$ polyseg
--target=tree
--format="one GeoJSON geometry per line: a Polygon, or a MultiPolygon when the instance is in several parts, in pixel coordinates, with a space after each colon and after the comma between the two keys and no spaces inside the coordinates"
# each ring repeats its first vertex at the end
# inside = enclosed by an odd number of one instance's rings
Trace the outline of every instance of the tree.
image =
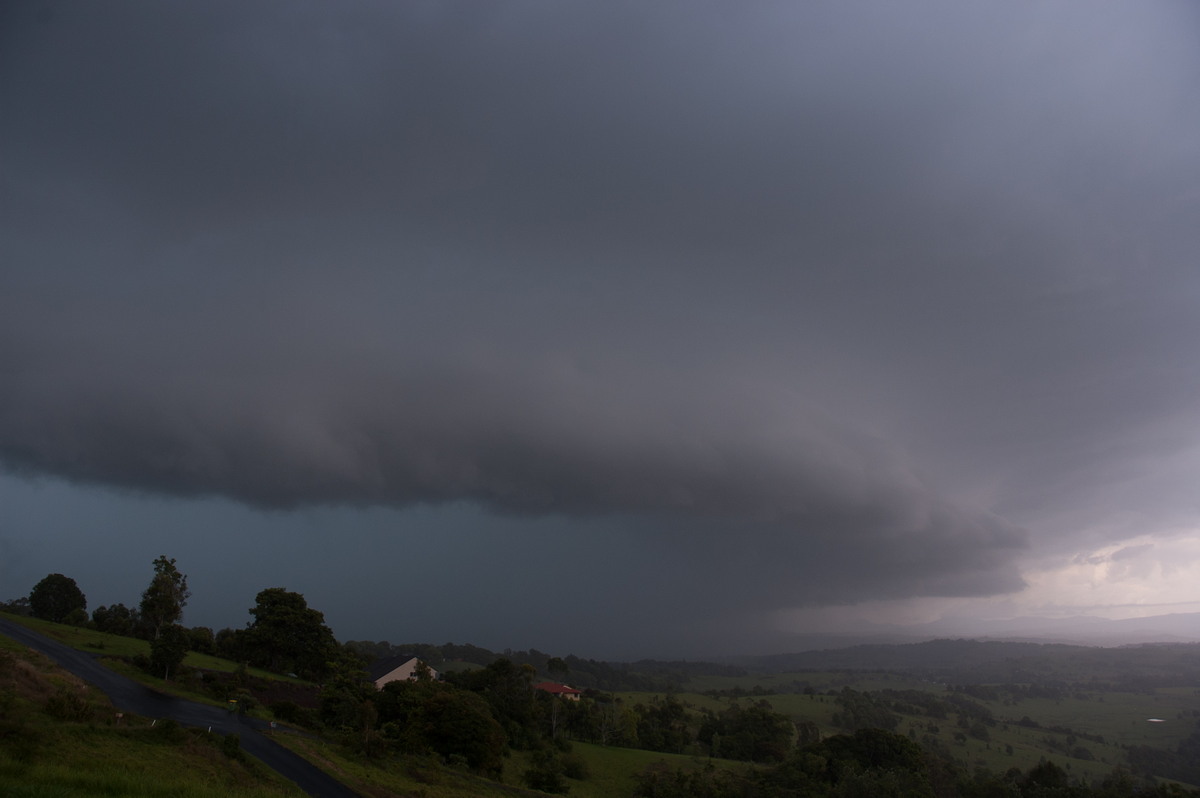
{"type": "Polygon", "coordinates": [[[229,628],[223,628],[216,633],[214,639],[216,654],[223,658],[240,662],[246,659],[243,649],[244,638],[246,630],[237,630],[229,628]]]}
{"type": "Polygon", "coordinates": [[[499,723],[494,719],[487,702],[477,695],[445,685],[432,685],[433,689],[427,698],[421,703],[412,720],[413,728],[428,748],[444,757],[462,756],[470,768],[488,777],[498,778],[503,769],[505,734],[499,723]]]}
{"type": "Polygon", "coordinates": [[[189,650],[202,654],[207,654],[211,655],[216,653],[215,637],[211,628],[205,627],[195,627],[188,630],[189,640],[189,650]]]}
{"type": "Polygon", "coordinates": [[[544,750],[534,751],[530,757],[531,767],[524,771],[523,778],[526,785],[531,789],[553,794],[567,794],[570,788],[565,779],[565,766],[555,750],[544,750]]]}
{"type": "Polygon", "coordinates": [[[73,579],[57,573],[53,573],[44,578],[34,586],[29,597],[29,603],[34,617],[61,623],[75,610],[86,610],[86,598],[73,579]]]}
{"type": "Polygon", "coordinates": [[[118,603],[110,606],[100,606],[93,611],[92,618],[92,626],[99,631],[124,636],[132,636],[137,628],[139,620],[137,610],[131,610],[122,603],[118,603]]]}
{"type": "Polygon", "coordinates": [[[139,608],[142,620],[150,633],[150,639],[157,639],[165,626],[176,623],[181,620],[184,608],[191,594],[188,588],[186,575],[180,573],[175,564],[176,560],[163,555],[153,560],[154,576],[149,586],[143,593],[139,608]]]}
{"type": "Polygon", "coordinates": [[[263,590],[256,595],[256,606],[249,611],[254,619],[239,637],[242,652],[249,663],[278,672],[293,672],[308,678],[319,678],[327,672],[330,662],[338,658],[340,651],[332,632],[324,623],[323,613],[309,607],[301,594],[277,587],[263,590]]]}
{"type": "Polygon", "coordinates": [[[22,596],[6,602],[0,602],[0,612],[4,612],[20,616],[27,616],[31,615],[31,610],[28,596],[22,596]]]}
{"type": "Polygon", "coordinates": [[[191,640],[187,629],[177,624],[170,624],[162,628],[159,634],[151,644],[150,660],[154,673],[162,673],[164,680],[168,679],[171,672],[177,671],[187,654],[191,640]]]}
{"type": "Polygon", "coordinates": [[[338,661],[330,662],[326,681],[320,695],[319,717],[327,730],[334,732],[344,745],[369,758],[385,750],[390,741],[380,732],[378,707],[375,700],[377,691],[352,652],[347,651],[338,661]]]}
{"type": "Polygon", "coordinates": [[[761,762],[775,762],[784,760],[791,749],[795,726],[787,716],[773,712],[769,704],[763,701],[745,708],[735,703],[718,715],[708,714],[697,735],[698,739],[713,748],[719,735],[719,753],[722,758],[761,762]]]}
{"type": "Polygon", "coordinates": [[[447,675],[447,680],[482,696],[491,707],[492,714],[507,734],[509,745],[521,749],[530,749],[538,746],[540,733],[538,719],[539,707],[532,684],[536,672],[531,665],[519,665],[506,658],[499,658],[484,668],[447,675]]]}

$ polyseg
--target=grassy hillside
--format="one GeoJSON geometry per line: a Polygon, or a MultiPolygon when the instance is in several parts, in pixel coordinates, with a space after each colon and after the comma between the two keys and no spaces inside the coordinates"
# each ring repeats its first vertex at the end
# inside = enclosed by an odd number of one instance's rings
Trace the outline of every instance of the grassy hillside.
{"type": "Polygon", "coordinates": [[[318,686],[299,679],[243,665],[223,658],[189,651],[179,671],[168,680],[149,673],[133,664],[134,658],[149,655],[150,645],[148,641],[22,616],[0,613],[8,620],[18,622],[42,634],[80,650],[99,655],[101,663],[110,669],[157,691],[210,705],[224,706],[228,698],[236,696],[251,707],[249,714],[268,720],[273,718],[267,707],[272,701],[287,700],[302,706],[316,706],[318,686]]]}
{"type": "Polygon", "coordinates": [[[281,798],[302,795],[295,787],[214,735],[183,729],[167,721],[152,726],[150,720],[129,715],[119,718],[104,697],[53,665],[48,659],[0,636],[0,794],[14,798],[92,798],[97,795],[178,798],[281,798]]]}

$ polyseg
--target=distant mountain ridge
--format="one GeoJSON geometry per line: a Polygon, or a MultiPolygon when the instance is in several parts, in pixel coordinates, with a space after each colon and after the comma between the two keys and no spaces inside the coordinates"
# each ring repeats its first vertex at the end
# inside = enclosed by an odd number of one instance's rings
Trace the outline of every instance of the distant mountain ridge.
{"type": "Polygon", "coordinates": [[[756,657],[731,658],[730,662],[753,671],[779,673],[814,671],[883,671],[907,674],[946,684],[1037,683],[1063,685],[1098,684],[1137,690],[1172,684],[1200,687],[1200,643],[1149,643],[1112,647],[1086,646],[1058,643],[965,639],[959,638],[903,644],[867,644],[843,648],[756,657]]]}
{"type": "Polygon", "coordinates": [[[943,620],[904,629],[911,634],[938,636],[958,636],[978,638],[1023,638],[1059,642],[1109,646],[1151,642],[1200,642],[1200,613],[1173,613],[1161,615],[1116,620],[1084,615],[1061,618],[1024,617],[966,622],[961,619],[943,620]]]}
{"type": "Polygon", "coordinates": [[[923,624],[903,626],[865,623],[843,634],[807,634],[793,637],[788,647],[794,652],[838,649],[871,644],[911,644],[942,638],[958,638],[978,640],[998,640],[1094,646],[1115,646],[1146,643],[1177,643],[1200,642],[1200,613],[1175,613],[1153,616],[1116,620],[1084,615],[1061,618],[1027,617],[977,620],[961,619],[944,619],[923,624]]]}

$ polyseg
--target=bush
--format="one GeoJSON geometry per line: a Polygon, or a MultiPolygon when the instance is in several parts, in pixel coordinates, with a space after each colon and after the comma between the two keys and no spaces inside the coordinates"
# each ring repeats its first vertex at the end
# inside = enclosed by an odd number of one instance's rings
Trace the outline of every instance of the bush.
{"type": "Polygon", "coordinates": [[[156,720],[151,730],[153,736],[157,741],[173,745],[181,744],[185,741],[187,736],[185,731],[179,723],[172,719],[168,718],[156,720]]]}
{"type": "Polygon", "coordinates": [[[534,751],[532,757],[532,766],[523,773],[523,780],[529,788],[555,794],[568,794],[569,786],[565,780],[565,768],[563,763],[555,753],[550,751],[534,751]]]}
{"type": "Polygon", "coordinates": [[[238,714],[245,714],[253,710],[257,705],[257,701],[249,691],[244,689],[240,689],[231,697],[237,701],[236,707],[238,714]]]}
{"type": "Polygon", "coordinates": [[[279,720],[288,723],[302,723],[301,719],[303,710],[295,702],[284,700],[273,702],[268,707],[274,717],[279,720]]]}
{"type": "Polygon", "coordinates": [[[187,630],[189,649],[197,653],[213,655],[216,654],[216,648],[214,634],[210,628],[206,627],[195,627],[187,630]]]}
{"type": "Polygon", "coordinates": [[[91,706],[79,690],[63,687],[46,701],[45,712],[58,720],[80,722],[90,720],[94,714],[91,706]]]}
{"type": "Polygon", "coordinates": [[[590,776],[590,772],[585,761],[577,755],[573,754],[562,756],[563,771],[565,776],[572,779],[580,781],[587,780],[590,776]]]}

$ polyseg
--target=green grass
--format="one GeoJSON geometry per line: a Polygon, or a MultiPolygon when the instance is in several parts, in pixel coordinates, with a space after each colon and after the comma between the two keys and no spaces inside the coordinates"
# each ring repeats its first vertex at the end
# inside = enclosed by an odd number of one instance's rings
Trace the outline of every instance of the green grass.
{"type": "Polygon", "coordinates": [[[716,759],[699,759],[695,757],[581,743],[572,743],[572,752],[587,764],[588,778],[582,781],[568,780],[572,798],[606,798],[631,794],[637,782],[636,776],[648,767],[661,763],[672,769],[700,769],[710,762],[718,768],[743,768],[744,764],[716,759]]]}
{"type": "Polygon", "coordinates": [[[131,657],[141,654],[149,656],[149,643],[143,640],[105,633],[25,616],[18,616],[5,613],[4,618],[19,623],[46,636],[64,643],[76,649],[118,657],[131,657]]]}
{"type": "MultiPolygon", "coordinates": [[[[348,754],[339,746],[318,740],[287,735],[279,741],[356,790],[368,794],[401,795],[419,795],[425,798],[489,798],[514,795],[537,796],[543,793],[524,788],[523,773],[530,765],[530,752],[516,751],[507,756],[501,781],[491,781],[444,765],[432,759],[408,756],[392,756],[369,761],[348,754]]],[[[680,755],[579,743],[572,743],[572,754],[585,763],[589,775],[583,780],[567,779],[571,798],[606,798],[630,794],[637,782],[637,775],[650,766],[660,764],[672,769],[701,769],[709,763],[721,768],[741,768],[747,765],[723,760],[709,760],[680,755]]]]}
{"type": "Polygon", "coordinates": [[[1200,697],[1165,691],[1157,691],[1153,694],[1108,692],[1095,694],[1088,700],[1065,698],[1061,700],[1033,699],[1023,701],[1014,707],[1004,707],[1005,715],[1019,717],[1027,715],[1044,726],[1061,726],[1102,735],[1106,741],[1129,745],[1145,745],[1162,748],[1174,748],[1195,729],[1196,717],[1178,717],[1200,708],[1200,697]],[[1148,718],[1162,718],[1164,723],[1149,723],[1148,718]]]}
{"type": "Polygon", "coordinates": [[[229,759],[214,746],[186,735],[180,743],[165,745],[151,738],[152,731],[134,731],[97,727],[78,729],[51,729],[41,725],[38,751],[15,758],[6,751],[0,751],[0,793],[9,796],[52,796],[66,798],[92,798],[96,796],[136,796],[182,798],[216,798],[220,796],[240,796],[244,798],[280,798],[304,794],[252,760],[242,764],[229,759]]]}
{"type": "Polygon", "coordinates": [[[444,765],[434,759],[411,756],[391,756],[370,760],[348,755],[342,746],[316,739],[284,734],[277,740],[358,792],[374,796],[420,796],[424,798],[500,798],[504,796],[538,796],[543,794],[527,790],[517,785],[492,781],[444,765]]]}

